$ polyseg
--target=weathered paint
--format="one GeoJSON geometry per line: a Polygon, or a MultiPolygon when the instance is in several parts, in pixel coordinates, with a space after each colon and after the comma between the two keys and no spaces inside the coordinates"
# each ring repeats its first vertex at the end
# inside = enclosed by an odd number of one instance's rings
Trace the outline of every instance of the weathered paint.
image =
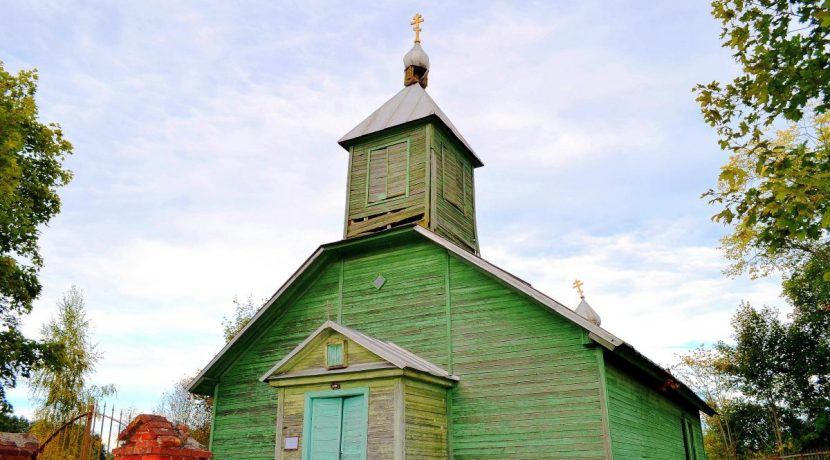
{"type": "Polygon", "coordinates": [[[405,454],[407,459],[439,460],[447,458],[447,434],[448,430],[446,412],[447,389],[411,380],[406,380],[404,389],[405,409],[405,454]]]}
{"type": "Polygon", "coordinates": [[[439,124],[433,124],[431,132],[431,156],[435,159],[430,163],[435,167],[430,176],[432,189],[434,189],[434,215],[429,224],[430,229],[461,246],[469,249],[473,252],[478,252],[478,246],[475,213],[475,203],[474,170],[468,157],[463,154],[464,150],[462,145],[439,124]],[[462,196],[464,205],[461,209],[451,202],[445,194],[447,188],[445,183],[446,167],[450,161],[461,161],[463,178],[462,179],[463,187],[462,196]]]}
{"type": "Polygon", "coordinates": [[[418,222],[473,252],[478,252],[478,247],[475,217],[475,195],[473,169],[469,152],[442,124],[430,119],[425,119],[365,137],[350,147],[345,238],[353,237],[379,231],[404,222],[418,222]],[[373,183],[371,178],[379,174],[384,175],[391,171],[405,172],[406,184],[404,193],[384,199],[377,198],[389,192],[387,184],[373,183]],[[449,177],[457,178],[461,184],[458,194],[458,201],[454,204],[447,194],[451,187],[444,181],[449,177]],[[387,148],[406,145],[406,155],[397,155],[395,160],[385,154],[387,148]],[[461,163],[459,177],[449,172],[448,164],[461,163]],[[373,160],[373,155],[377,156],[380,151],[381,162],[373,160]]]}
{"type": "MultiPolygon", "coordinates": [[[[394,414],[393,410],[395,379],[375,379],[366,381],[342,382],[341,386],[344,394],[351,394],[349,390],[366,389],[368,414],[367,427],[368,432],[367,459],[388,459],[393,457],[395,439],[393,426],[394,414]]],[[[301,460],[305,447],[304,431],[306,420],[306,403],[307,395],[319,392],[331,392],[330,384],[321,383],[316,385],[289,387],[285,388],[285,399],[283,407],[283,428],[282,438],[293,436],[299,437],[300,450],[281,450],[280,460],[301,460]]],[[[243,458],[241,457],[224,457],[228,458],[243,458]]]]}
{"type": "Polygon", "coordinates": [[[656,389],[659,383],[649,385],[635,375],[635,371],[615,362],[606,360],[606,374],[609,402],[610,424],[614,457],[619,459],[636,458],[647,458],[673,460],[686,459],[683,431],[684,419],[691,422],[697,456],[694,460],[705,459],[699,415],[697,411],[672,400],[656,389]]]}
{"type": "Polygon", "coordinates": [[[246,350],[222,373],[216,405],[216,426],[213,450],[215,459],[272,459],[274,454],[277,396],[277,390],[259,381],[260,376],[302,341],[326,319],[331,306],[337,301],[338,265],[323,268],[310,282],[305,283],[278,305],[273,318],[269,318],[268,324],[252,331],[246,350]]]}
{"type": "MultiPolygon", "coordinates": [[[[423,239],[395,239],[391,244],[364,243],[326,261],[299,280],[297,288],[279,302],[254,331],[247,347],[221,376],[218,396],[214,446],[215,459],[273,459],[276,435],[277,391],[257,379],[332,315],[334,304],[342,307],[342,323],[372,337],[393,342],[444,369],[450,365],[461,380],[438,412],[449,415],[445,422],[447,436],[441,443],[444,453],[451,449],[456,458],[606,458],[607,432],[603,419],[602,366],[593,348],[583,343],[583,329],[439,246],[423,239]],[[371,283],[380,273],[388,280],[380,291],[371,283]]],[[[619,379],[611,370],[606,380],[612,446],[617,458],[626,458],[625,425],[620,425],[619,402],[627,390],[620,390],[619,379]]],[[[395,449],[407,455],[415,448],[408,439],[401,445],[392,443],[389,452],[369,449],[369,458],[395,458],[395,449]]],[[[394,406],[396,381],[392,373],[378,374],[373,382],[389,381],[379,394],[394,406]]],[[[408,416],[403,430],[395,421],[395,410],[390,410],[384,434],[394,440],[395,426],[409,436],[408,416]]],[[[286,387],[286,411],[293,405],[288,400],[298,387],[286,387]]],[[[328,383],[309,381],[309,388],[326,389],[328,383]]],[[[699,420],[694,421],[695,439],[701,440],[699,420]]],[[[362,381],[343,381],[343,387],[365,385],[362,381]]],[[[682,447],[682,436],[665,441],[682,447]]],[[[313,354],[321,366],[324,355],[322,351],[313,354]]],[[[652,435],[641,430],[639,435],[646,440],[652,435]]],[[[675,434],[683,436],[678,420],[675,434]]],[[[370,400],[377,394],[370,386],[370,400]]]]}
{"type": "Polygon", "coordinates": [[[282,373],[293,372],[315,369],[324,369],[327,367],[326,356],[328,342],[338,341],[342,343],[347,343],[346,349],[347,355],[345,361],[350,365],[356,365],[372,363],[376,363],[382,361],[379,357],[355,342],[349,340],[341,334],[335,332],[331,332],[322,340],[318,343],[305,349],[296,357],[296,361],[291,360],[294,364],[281,370],[282,373]]]}
{"type": "Polygon", "coordinates": [[[419,220],[425,212],[424,202],[427,186],[425,179],[426,173],[426,131],[424,123],[417,123],[410,126],[398,127],[369,137],[350,147],[350,169],[348,175],[349,188],[348,193],[346,219],[346,237],[352,237],[384,229],[389,225],[405,221],[419,220]],[[407,150],[407,155],[395,157],[400,161],[391,164],[385,163],[384,166],[396,170],[402,169],[406,171],[406,189],[404,195],[379,200],[370,198],[370,162],[373,151],[405,142],[407,150]]]}
{"type": "Polygon", "coordinates": [[[594,351],[581,344],[581,329],[491,278],[463,261],[453,257],[451,264],[454,371],[461,379],[453,394],[453,451],[456,458],[605,458],[600,403],[599,369],[594,351]]]}
{"type": "MultiPolygon", "coordinates": [[[[303,460],[320,460],[326,458],[348,460],[362,460],[366,458],[369,411],[368,386],[349,389],[310,391],[305,391],[304,396],[305,402],[303,412],[303,432],[301,438],[302,446],[301,450],[303,460]]],[[[375,411],[383,411],[382,406],[375,411]]]]}
{"type": "Polygon", "coordinates": [[[211,408],[211,421],[209,438],[208,445],[208,450],[212,451],[215,430],[216,410],[216,402],[218,399],[218,394],[219,384],[215,384],[213,392],[213,404],[211,408]]]}
{"type": "Polygon", "coordinates": [[[314,417],[312,398],[320,397],[338,397],[359,394],[366,394],[368,438],[366,449],[368,459],[446,459],[448,431],[446,414],[447,388],[407,376],[384,377],[371,374],[355,373],[364,377],[356,380],[339,380],[338,376],[330,376],[326,382],[280,388],[283,397],[278,408],[277,435],[277,459],[282,460],[303,458],[307,460],[310,452],[308,441],[314,417]],[[282,449],[284,437],[299,437],[300,447],[298,451],[282,449]],[[333,380],[341,386],[339,390],[329,390],[333,380]]]}

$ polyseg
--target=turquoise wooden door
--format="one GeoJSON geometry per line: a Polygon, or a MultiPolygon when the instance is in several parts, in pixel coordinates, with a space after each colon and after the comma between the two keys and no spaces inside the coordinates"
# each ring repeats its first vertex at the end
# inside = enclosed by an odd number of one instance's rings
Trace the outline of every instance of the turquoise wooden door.
{"type": "Polygon", "coordinates": [[[363,442],[365,438],[365,432],[367,424],[363,417],[364,395],[342,398],[342,411],[341,434],[340,447],[341,455],[340,460],[363,460],[363,442]]]}
{"type": "Polygon", "coordinates": [[[310,452],[310,458],[316,460],[339,460],[340,455],[341,413],[342,405],[341,398],[316,398],[312,400],[311,423],[311,435],[309,440],[310,452]]]}
{"type": "Polygon", "coordinates": [[[367,434],[366,405],[366,394],[357,394],[333,397],[328,393],[322,397],[310,397],[307,406],[306,419],[306,446],[304,459],[311,460],[364,460],[366,456],[366,447],[365,443],[367,434]]]}

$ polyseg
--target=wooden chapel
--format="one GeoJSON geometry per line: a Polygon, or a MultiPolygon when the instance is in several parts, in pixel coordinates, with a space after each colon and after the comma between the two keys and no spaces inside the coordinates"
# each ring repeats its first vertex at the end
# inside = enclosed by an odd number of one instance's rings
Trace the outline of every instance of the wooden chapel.
{"type": "Polygon", "coordinates": [[[705,459],[699,413],[714,411],[685,385],[616,336],[602,328],[598,314],[583,300],[575,311],[480,257],[476,228],[474,171],[484,163],[427,91],[430,61],[420,44],[420,14],[412,20],[416,35],[414,47],[404,56],[404,88],[338,141],[350,156],[343,240],[321,245],[254,316],[250,323],[213,358],[192,382],[189,391],[215,398],[210,448],[216,459],[344,460],[461,459],[705,459]]]}

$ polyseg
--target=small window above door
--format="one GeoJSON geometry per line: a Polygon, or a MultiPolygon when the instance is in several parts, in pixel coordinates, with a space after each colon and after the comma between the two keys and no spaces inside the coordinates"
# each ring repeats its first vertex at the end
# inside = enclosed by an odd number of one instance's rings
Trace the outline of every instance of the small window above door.
{"type": "Polygon", "coordinates": [[[347,359],[347,342],[344,340],[331,340],[327,342],[325,349],[326,367],[328,369],[338,369],[347,367],[348,364],[347,359]]]}

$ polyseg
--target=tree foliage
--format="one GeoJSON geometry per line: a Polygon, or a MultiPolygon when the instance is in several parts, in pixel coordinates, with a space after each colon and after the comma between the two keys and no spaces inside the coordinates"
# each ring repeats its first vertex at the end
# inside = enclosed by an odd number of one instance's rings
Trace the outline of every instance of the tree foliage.
{"type": "Polygon", "coordinates": [[[784,282],[784,294],[793,309],[787,317],[774,308],[757,308],[743,303],[734,315],[732,343],[720,342],[713,349],[695,351],[682,358],[679,372],[719,413],[716,419],[707,419],[707,444],[711,458],[742,458],[747,455],[794,452],[830,446],[830,283],[823,281],[822,276],[830,267],[823,258],[815,257],[806,261],[799,270],[784,282]]]}
{"type": "Polygon", "coordinates": [[[243,303],[236,295],[233,300],[234,308],[234,316],[230,318],[226,317],[222,318],[223,334],[226,342],[230,342],[250,321],[256,313],[258,309],[253,300],[252,293],[243,303]]]}
{"type": "Polygon", "coordinates": [[[714,0],[711,13],[722,24],[721,37],[741,69],[741,74],[729,83],[713,82],[696,86],[695,91],[706,122],[716,128],[721,148],[732,152],[718,179],[718,187],[705,193],[712,202],[722,207],[713,219],[736,226],[735,232],[726,242],[728,255],[735,260],[734,270],[759,269],[752,274],[763,274],[772,268],[791,269],[805,259],[817,255],[828,259],[827,230],[830,226],[830,150],[828,146],[830,95],[830,2],[826,0],[714,0]],[[781,123],[787,126],[776,136],[768,135],[781,123]]]}
{"type": "Polygon", "coordinates": [[[713,349],[707,349],[700,347],[680,357],[678,364],[673,366],[672,371],[688,385],[696,390],[703,399],[717,412],[714,416],[705,415],[704,424],[707,429],[704,438],[705,447],[709,457],[715,460],[737,460],[738,451],[736,430],[741,429],[736,424],[733,416],[735,403],[734,396],[736,392],[735,381],[722,371],[727,365],[723,356],[713,349]]]}
{"type": "Polygon", "coordinates": [[[89,379],[102,356],[91,336],[91,325],[86,313],[85,301],[81,290],[73,285],[58,303],[58,314],[42,326],[41,333],[44,339],[59,345],[61,350],[59,366],[40,368],[34,372],[29,383],[30,388],[39,405],[36,414],[38,420],[61,421],[73,414],[83,412],[92,401],[115,393],[115,389],[110,385],[98,387],[89,383],[89,379]]]}
{"type": "Polygon", "coordinates": [[[168,391],[164,393],[155,410],[157,414],[165,416],[169,420],[175,423],[183,423],[189,427],[191,436],[197,441],[206,446],[209,444],[213,402],[211,398],[200,395],[195,395],[188,392],[187,388],[192,377],[185,377],[180,380],[168,391]]]}
{"type": "Polygon", "coordinates": [[[59,212],[61,202],[56,190],[70,181],[72,174],[61,165],[66,156],[72,153],[72,147],[57,124],[44,124],[39,121],[35,97],[38,77],[36,71],[21,71],[15,75],[7,72],[0,60],[0,412],[10,411],[5,395],[5,388],[15,387],[17,376],[28,377],[34,366],[48,362],[54,362],[55,348],[26,338],[19,331],[20,316],[31,311],[33,301],[42,291],[37,275],[44,262],[39,251],[38,241],[40,228],[59,212]]]}
{"type": "Polygon", "coordinates": [[[810,112],[802,123],[793,123],[768,140],[769,150],[746,148],[732,154],[720,173],[718,192],[710,191],[713,201],[726,205],[715,218],[734,225],[734,232],[723,239],[726,254],[733,262],[732,275],[748,270],[752,275],[764,275],[773,269],[780,269],[786,274],[792,273],[809,258],[814,257],[830,260],[830,241],[827,230],[830,226],[830,113],[819,115],[810,112]]]}
{"type": "Polygon", "coordinates": [[[0,432],[22,433],[26,432],[30,429],[31,423],[25,417],[8,414],[0,413],[0,432]]]}

